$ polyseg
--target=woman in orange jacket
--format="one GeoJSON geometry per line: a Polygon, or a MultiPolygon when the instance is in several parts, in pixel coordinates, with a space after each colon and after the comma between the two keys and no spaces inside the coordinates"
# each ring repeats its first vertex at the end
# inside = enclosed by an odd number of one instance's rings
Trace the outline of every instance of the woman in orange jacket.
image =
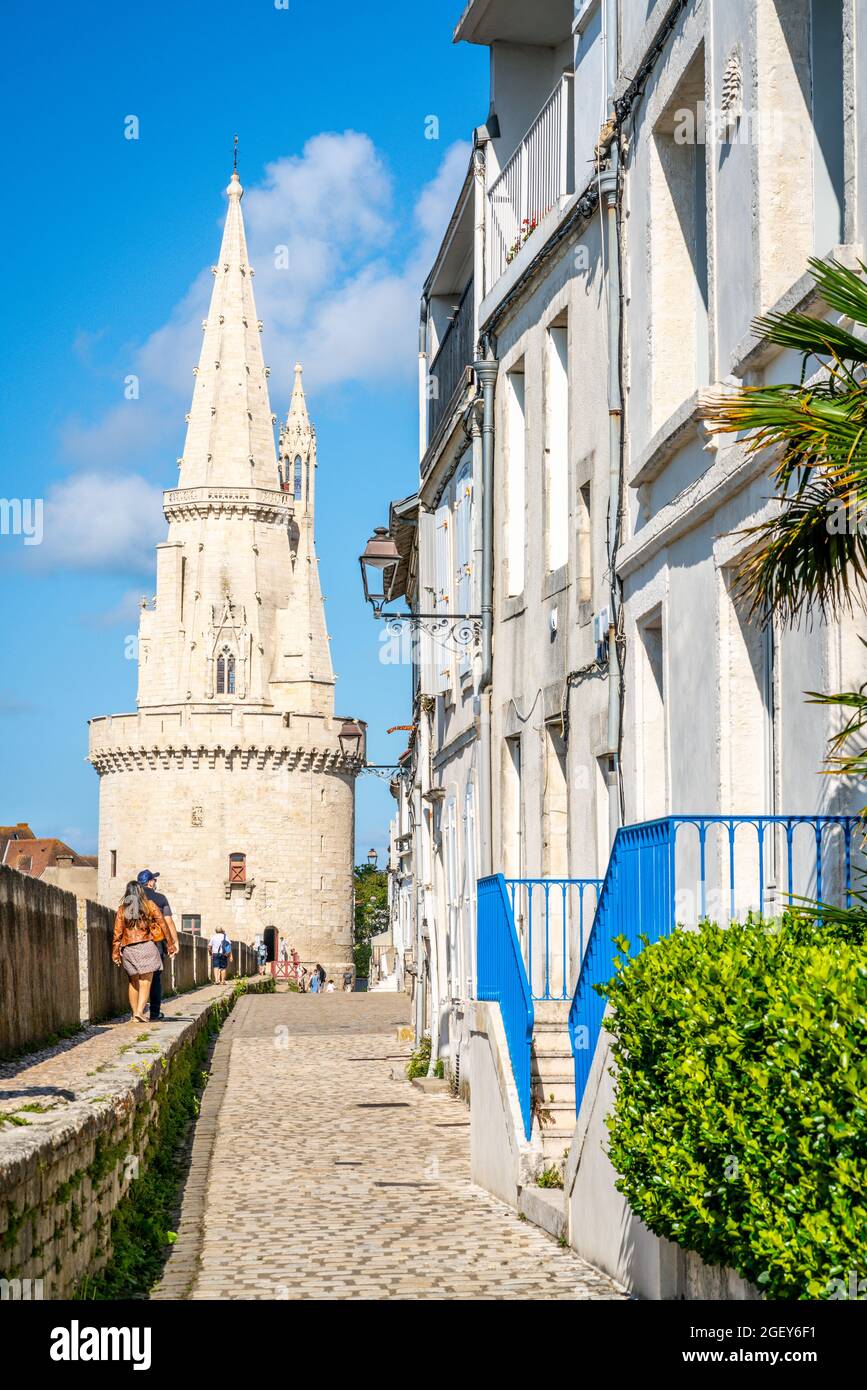
{"type": "Polygon", "coordinates": [[[162,969],[162,959],[156,942],[166,937],[165,921],[159,909],[146,895],[141,885],[134,881],[127,884],[124,897],[117,910],[112,943],[112,958],[116,966],[123,966],[129,978],[129,999],[134,1022],[145,1023],[149,1021],[145,1015],[154,974],[162,969]]]}

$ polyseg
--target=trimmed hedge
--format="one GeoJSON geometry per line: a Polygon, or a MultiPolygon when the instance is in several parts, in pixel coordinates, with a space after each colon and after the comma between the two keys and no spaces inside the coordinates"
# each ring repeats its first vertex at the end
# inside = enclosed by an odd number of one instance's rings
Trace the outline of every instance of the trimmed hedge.
{"type": "Polygon", "coordinates": [[[617,964],[616,978],[603,990],[614,1010],[606,1024],[613,1037],[617,1074],[615,1106],[608,1120],[611,1160],[620,1177],[616,1186],[651,1231],[699,1254],[707,1264],[730,1266],[773,1299],[847,1298],[867,1273],[867,956],[863,943],[845,939],[845,931],[784,918],[781,926],[752,920],[725,928],[706,923],[697,933],[682,931],[617,964]]]}

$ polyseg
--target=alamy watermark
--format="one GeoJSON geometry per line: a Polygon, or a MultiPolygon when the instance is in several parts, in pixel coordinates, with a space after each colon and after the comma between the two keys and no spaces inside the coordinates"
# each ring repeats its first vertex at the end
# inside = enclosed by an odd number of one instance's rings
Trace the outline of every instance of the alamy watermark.
{"type": "Polygon", "coordinates": [[[43,526],[44,506],[43,499],[15,498],[0,498],[0,538],[11,535],[22,536],[26,546],[41,545],[44,533],[43,526]]]}

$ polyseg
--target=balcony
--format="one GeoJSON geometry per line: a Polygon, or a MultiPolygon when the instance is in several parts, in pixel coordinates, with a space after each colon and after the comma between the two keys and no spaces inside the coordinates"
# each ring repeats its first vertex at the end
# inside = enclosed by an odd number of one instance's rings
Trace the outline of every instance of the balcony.
{"type": "Polygon", "coordinates": [[[429,377],[434,384],[429,401],[428,428],[428,440],[433,441],[450,405],[463,381],[466,370],[472,363],[474,355],[474,282],[472,278],[465,289],[437,352],[430,366],[429,377]]]}
{"type": "Polygon", "coordinates": [[[572,169],[573,73],[564,73],[506,165],[489,189],[486,246],[486,293],[491,290],[509,265],[537,230],[544,217],[572,192],[574,183],[572,169]]]}
{"type": "Polygon", "coordinates": [[[455,42],[463,41],[485,45],[497,42],[553,47],[567,40],[570,36],[573,16],[573,0],[535,0],[531,6],[525,0],[469,0],[454,32],[455,42]]]}

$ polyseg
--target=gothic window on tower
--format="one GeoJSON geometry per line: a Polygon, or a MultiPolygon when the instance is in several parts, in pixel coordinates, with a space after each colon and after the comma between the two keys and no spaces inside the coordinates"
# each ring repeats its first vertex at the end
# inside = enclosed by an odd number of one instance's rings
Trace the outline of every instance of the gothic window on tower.
{"type": "Polygon", "coordinates": [[[294,460],[294,499],[299,502],[302,498],[302,461],[299,455],[294,460]]]}
{"type": "Polygon", "coordinates": [[[236,687],[235,669],[236,671],[235,657],[230,653],[228,648],[224,648],[217,661],[216,674],[216,686],[218,694],[234,694],[236,687]]]}

